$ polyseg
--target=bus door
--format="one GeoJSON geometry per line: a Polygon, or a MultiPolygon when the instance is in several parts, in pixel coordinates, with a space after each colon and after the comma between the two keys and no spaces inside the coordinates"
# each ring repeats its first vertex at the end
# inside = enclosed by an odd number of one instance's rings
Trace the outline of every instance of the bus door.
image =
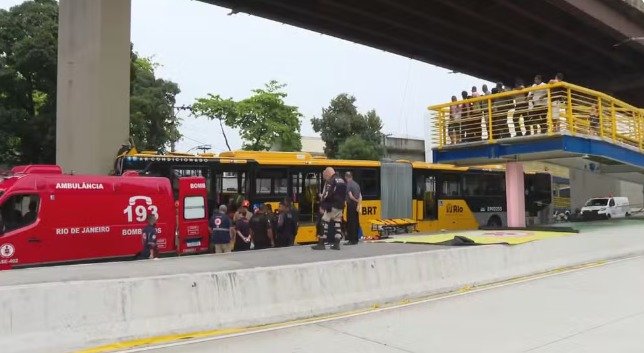
{"type": "Polygon", "coordinates": [[[177,223],[177,250],[179,254],[185,254],[203,252],[209,251],[209,238],[210,233],[208,224],[207,197],[206,179],[202,177],[185,177],[179,179],[179,190],[177,223]]]}
{"type": "Polygon", "coordinates": [[[316,223],[319,215],[319,194],[321,193],[323,185],[322,175],[321,171],[315,170],[316,171],[310,170],[301,172],[302,186],[299,192],[299,196],[297,197],[299,205],[300,221],[307,223],[316,223]]]}
{"type": "Polygon", "coordinates": [[[420,221],[423,220],[436,220],[438,217],[438,203],[436,191],[436,179],[435,175],[423,174],[419,174],[415,176],[414,208],[415,212],[415,219],[420,221]]]}

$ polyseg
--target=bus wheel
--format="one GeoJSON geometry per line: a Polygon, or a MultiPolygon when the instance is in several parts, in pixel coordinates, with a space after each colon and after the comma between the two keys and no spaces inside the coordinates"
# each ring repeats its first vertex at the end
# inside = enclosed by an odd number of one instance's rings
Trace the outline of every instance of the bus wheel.
{"type": "Polygon", "coordinates": [[[494,215],[490,217],[487,223],[487,226],[490,227],[502,227],[502,222],[500,217],[496,215],[494,215]]]}

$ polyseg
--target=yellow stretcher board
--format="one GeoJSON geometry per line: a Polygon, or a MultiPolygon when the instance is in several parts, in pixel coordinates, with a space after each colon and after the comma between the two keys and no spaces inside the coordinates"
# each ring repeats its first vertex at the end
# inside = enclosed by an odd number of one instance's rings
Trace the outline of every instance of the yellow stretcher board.
{"type": "Polygon", "coordinates": [[[525,243],[537,240],[573,235],[578,234],[573,232],[551,231],[523,230],[477,230],[473,231],[466,231],[432,234],[405,236],[397,236],[396,238],[383,240],[381,242],[398,243],[431,244],[441,244],[454,245],[458,244],[465,245],[469,244],[476,245],[501,244],[506,244],[513,245],[525,243]]]}
{"type": "Polygon", "coordinates": [[[406,218],[399,218],[395,219],[374,219],[370,221],[371,227],[371,231],[378,233],[375,237],[370,237],[373,239],[386,238],[391,235],[398,234],[412,233],[417,231],[416,227],[417,223],[415,220],[406,218]]]}

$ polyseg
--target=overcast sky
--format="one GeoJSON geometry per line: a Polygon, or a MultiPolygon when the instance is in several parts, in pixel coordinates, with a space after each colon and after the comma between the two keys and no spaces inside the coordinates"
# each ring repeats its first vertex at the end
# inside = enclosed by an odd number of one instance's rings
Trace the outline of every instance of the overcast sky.
{"type": "MultiPolygon", "coordinates": [[[[302,135],[315,136],[310,124],[311,117],[320,115],[322,107],[327,106],[331,98],[344,92],[355,95],[360,112],[375,109],[384,121],[384,132],[397,136],[426,137],[427,105],[449,101],[450,96],[474,85],[481,86],[485,81],[461,74],[450,74],[448,70],[354,43],[245,14],[228,15],[230,10],[191,0],[132,0],[132,41],[137,52],[144,56],[149,56],[162,65],[157,71],[158,76],[178,83],[182,92],[177,98],[179,104],[189,104],[208,93],[239,99],[247,97],[251,89],[261,87],[272,78],[287,84],[288,103],[299,107],[302,114],[302,135]]],[[[185,137],[177,146],[179,150],[186,150],[202,143],[211,144],[216,152],[225,149],[218,125],[205,119],[185,118],[181,130],[185,137]]],[[[233,149],[241,147],[241,141],[232,130],[227,128],[233,149]]],[[[18,0],[0,0],[0,7],[7,8],[23,1],[18,0]]]]}

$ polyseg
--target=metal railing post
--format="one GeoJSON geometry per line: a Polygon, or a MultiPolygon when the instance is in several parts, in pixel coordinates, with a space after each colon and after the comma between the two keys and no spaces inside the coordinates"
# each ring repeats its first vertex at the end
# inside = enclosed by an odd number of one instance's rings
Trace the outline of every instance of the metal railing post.
{"type": "Polygon", "coordinates": [[[611,127],[611,132],[612,138],[615,142],[616,140],[616,125],[617,127],[616,117],[615,106],[614,101],[611,101],[611,122],[612,126],[611,127]]]}
{"type": "Polygon", "coordinates": [[[573,135],[575,134],[575,130],[573,120],[572,99],[571,89],[569,87],[567,90],[567,105],[566,103],[567,120],[568,128],[573,135]]]}
{"type": "Polygon", "coordinates": [[[604,138],[604,124],[603,117],[602,98],[600,97],[598,97],[598,109],[599,129],[599,136],[602,138],[604,138]]]}
{"type": "Polygon", "coordinates": [[[439,148],[443,147],[446,141],[446,135],[445,137],[446,132],[444,127],[444,113],[442,110],[438,110],[437,115],[438,120],[439,138],[439,148]]]}
{"type": "Polygon", "coordinates": [[[492,101],[489,97],[487,100],[488,114],[488,139],[490,143],[494,142],[493,128],[492,109],[492,101]]]}
{"type": "Polygon", "coordinates": [[[637,133],[637,139],[640,143],[640,151],[644,150],[643,149],[642,147],[644,144],[644,110],[640,110],[638,115],[639,119],[637,121],[637,126],[639,126],[637,133]]]}
{"type": "Polygon", "coordinates": [[[553,129],[552,108],[552,100],[551,89],[549,86],[547,89],[547,123],[548,129],[547,127],[548,133],[549,135],[553,134],[553,129]]]}

